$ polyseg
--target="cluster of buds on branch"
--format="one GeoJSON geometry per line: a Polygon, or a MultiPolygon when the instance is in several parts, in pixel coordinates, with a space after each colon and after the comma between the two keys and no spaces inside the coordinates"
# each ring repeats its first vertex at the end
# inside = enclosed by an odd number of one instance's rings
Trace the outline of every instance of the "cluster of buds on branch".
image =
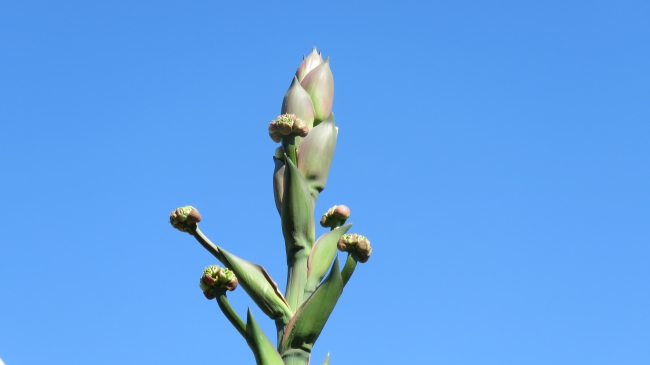
{"type": "Polygon", "coordinates": [[[322,217],[320,223],[322,227],[328,227],[332,229],[338,228],[338,227],[343,225],[350,216],[350,210],[347,206],[343,205],[335,205],[326,212],[322,217]]]}
{"type": "Polygon", "coordinates": [[[223,269],[217,265],[211,265],[205,269],[200,279],[200,288],[203,292],[206,298],[210,300],[215,298],[220,291],[228,290],[231,291],[235,290],[238,284],[238,279],[232,271],[228,269],[223,269]]]}
{"type": "Polygon", "coordinates": [[[339,240],[337,246],[340,251],[354,253],[359,255],[359,262],[363,263],[367,262],[372,252],[372,249],[370,245],[370,242],[365,236],[357,234],[344,234],[339,240]]]}
{"type": "Polygon", "coordinates": [[[296,136],[303,137],[307,136],[309,129],[306,123],[295,115],[293,114],[284,114],[279,116],[269,124],[269,134],[273,141],[278,142],[282,141],[283,136],[295,135],[296,136]]]}
{"type": "Polygon", "coordinates": [[[189,232],[189,227],[194,224],[201,222],[201,216],[199,212],[194,207],[187,205],[189,206],[180,207],[174,210],[170,215],[170,222],[173,227],[183,232],[189,232]]]}
{"type": "MultiPolygon", "coordinates": [[[[222,312],[249,345],[258,364],[308,365],[312,349],[358,263],[367,262],[372,251],[368,238],[358,234],[347,234],[352,224],[345,224],[350,216],[350,209],[344,205],[337,205],[329,209],[321,218],[320,225],[331,230],[315,239],[314,208],[319,195],[325,187],[336,145],[338,131],[332,110],[334,93],[334,82],[328,59],[324,60],[315,47],[299,66],[282,102],[280,116],[269,123],[268,132],[273,141],[281,144],[274,153],[273,189],[276,207],[281,218],[287,264],[287,277],[286,292],[282,294],[277,285],[263,267],[240,258],[211,242],[198,227],[201,217],[197,209],[187,206],[175,209],[169,216],[172,227],[195,236],[198,242],[221,262],[225,268],[214,265],[205,269],[200,280],[200,287],[207,299],[216,299],[222,312]],[[258,325],[250,310],[244,322],[227,300],[226,293],[235,289],[239,284],[266,316],[275,321],[277,344],[274,346],[258,325]],[[348,254],[342,269],[337,258],[337,249],[348,254]]],[[[323,364],[330,364],[328,355],[323,364]]]]}

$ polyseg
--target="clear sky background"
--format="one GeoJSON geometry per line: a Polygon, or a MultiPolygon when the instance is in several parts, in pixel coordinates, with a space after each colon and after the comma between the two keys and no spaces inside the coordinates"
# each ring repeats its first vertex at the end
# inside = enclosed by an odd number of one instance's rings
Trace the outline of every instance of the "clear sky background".
{"type": "MultiPolygon", "coordinates": [[[[274,206],[271,181],[275,145],[267,135],[267,123],[278,115],[283,96],[300,61],[315,45],[330,59],[336,86],[334,109],[340,131],[328,185],[317,203],[317,215],[336,203],[352,209],[353,231],[369,236],[374,248],[372,259],[357,269],[314,349],[311,364],[319,364],[329,350],[334,364],[650,364],[650,3],[646,1],[443,2],[423,1],[324,1],[318,2],[130,1],[92,2],[4,1],[0,3],[0,202],[3,211],[0,235],[0,356],[7,365],[66,364],[253,364],[247,345],[221,314],[215,302],[205,300],[196,283],[204,267],[217,261],[190,236],[171,229],[168,213],[177,206],[192,204],[203,213],[202,230],[216,242],[239,256],[265,266],[284,291],[286,277],[280,221],[274,206]]],[[[271,338],[274,327],[240,289],[228,297],[242,316],[249,304],[271,338]]]]}

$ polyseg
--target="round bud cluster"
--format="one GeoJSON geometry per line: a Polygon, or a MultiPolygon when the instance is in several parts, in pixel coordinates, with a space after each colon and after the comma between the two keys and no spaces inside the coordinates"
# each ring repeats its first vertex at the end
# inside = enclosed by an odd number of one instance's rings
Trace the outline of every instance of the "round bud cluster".
{"type": "Polygon", "coordinates": [[[219,291],[227,290],[231,291],[235,290],[238,284],[238,279],[232,271],[226,268],[222,268],[217,265],[211,265],[205,269],[200,279],[200,287],[207,299],[214,299],[219,291]]]}
{"type": "Polygon", "coordinates": [[[322,227],[328,227],[333,228],[338,227],[344,224],[346,220],[350,217],[350,210],[347,206],[343,205],[335,205],[326,212],[321,218],[320,223],[322,227]]]}
{"type": "Polygon", "coordinates": [[[337,246],[340,251],[348,252],[358,254],[359,262],[363,263],[367,262],[372,252],[372,248],[369,240],[365,236],[357,234],[344,234],[339,240],[337,246]]]}
{"type": "Polygon", "coordinates": [[[195,224],[201,221],[201,216],[198,210],[193,207],[188,205],[188,206],[178,208],[171,212],[170,217],[170,224],[175,228],[183,232],[189,232],[189,224],[195,224]]]}
{"type": "Polygon", "coordinates": [[[270,123],[268,128],[271,139],[276,142],[280,142],[284,136],[287,136],[292,134],[301,137],[307,136],[309,129],[308,124],[293,114],[282,114],[272,121],[270,123]]]}

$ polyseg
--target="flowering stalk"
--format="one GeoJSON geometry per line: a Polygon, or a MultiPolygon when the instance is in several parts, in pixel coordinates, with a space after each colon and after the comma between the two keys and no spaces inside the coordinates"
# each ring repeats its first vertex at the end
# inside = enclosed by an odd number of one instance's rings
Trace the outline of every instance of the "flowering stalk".
{"type": "MultiPolygon", "coordinates": [[[[331,229],[316,240],[314,207],[319,194],[324,190],[335,150],[338,132],[332,111],[334,91],[334,84],[329,59],[324,59],[315,47],[300,65],[283,100],[280,115],[269,123],[268,132],[271,139],[280,145],[274,153],[273,190],[276,207],[280,215],[287,266],[287,282],[285,295],[281,293],[277,285],[263,267],[240,258],[213,243],[199,228],[201,216],[197,209],[191,206],[176,208],[170,215],[170,223],[174,228],[192,235],[209,252],[223,264],[224,268],[214,265],[205,269],[199,283],[205,298],[216,300],[223,314],[247,342],[253,353],[257,364],[305,365],[309,363],[312,349],[358,263],[367,262],[372,252],[369,239],[359,234],[346,234],[352,225],[346,222],[350,216],[350,209],[343,205],[333,206],[321,217],[320,225],[331,229]],[[228,302],[226,292],[234,290],[240,285],[266,316],[275,321],[277,344],[273,345],[261,329],[249,308],[245,322],[228,302]],[[337,257],[338,250],[348,254],[342,270],[337,257]]],[[[329,364],[329,354],[322,364],[329,364]]]]}

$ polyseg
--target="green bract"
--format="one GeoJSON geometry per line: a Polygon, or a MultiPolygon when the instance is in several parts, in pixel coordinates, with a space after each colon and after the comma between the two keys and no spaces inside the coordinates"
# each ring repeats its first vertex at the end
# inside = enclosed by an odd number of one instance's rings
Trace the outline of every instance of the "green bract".
{"type": "Polygon", "coordinates": [[[313,69],[307,74],[301,82],[302,86],[309,95],[314,106],[315,116],[314,126],[327,119],[332,112],[334,93],[334,82],[329,63],[329,57],[324,62],[313,69]]]}
{"type": "Polygon", "coordinates": [[[351,224],[346,225],[335,229],[326,233],[318,239],[311,250],[308,262],[308,268],[307,281],[305,289],[305,299],[309,297],[314,291],[325,275],[330,267],[337,251],[337,244],[340,237],[349,230],[351,224]]]}
{"type": "Polygon", "coordinates": [[[281,343],[279,347],[281,352],[291,349],[299,349],[310,353],[312,348],[318,338],[326,322],[334,308],[342,292],[343,287],[343,283],[340,271],[338,259],[336,259],[327,278],[316,290],[313,294],[298,310],[287,326],[281,343]]]}
{"type": "Polygon", "coordinates": [[[310,96],[301,85],[298,79],[295,76],[290,87],[284,97],[281,110],[281,114],[293,114],[307,123],[310,130],[313,126],[315,114],[313,103],[310,96]]]}
{"type": "Polygon", "coordinates": [[[325,187],[335,149],[338,132],[335,122],[333,112],[327,120],[312,129],[307,137],[302,140],[297,152],[298,164],[298,168],[306,180],[312,197],[312,201],[315,202],[319,194],[325,187]]]}
{"type": "Polygon", "coordinates": [[[298,68],[296,72],[296,78],[301,82],[307,74],[316,67],[323,63],[322,55],[317,51],[316,47],[313,47],[312,51],[309,56],[303,57],[303,61],[298,68]]]}
{"type": "Polygon", "coordinates": [[[252,344],[251,347],[255,356],[257,364],[264,365],[284,365],[283,359],[263,332],[255,320],[252,313],[249,308],[247,315],[246,331],[252,344]]]}

